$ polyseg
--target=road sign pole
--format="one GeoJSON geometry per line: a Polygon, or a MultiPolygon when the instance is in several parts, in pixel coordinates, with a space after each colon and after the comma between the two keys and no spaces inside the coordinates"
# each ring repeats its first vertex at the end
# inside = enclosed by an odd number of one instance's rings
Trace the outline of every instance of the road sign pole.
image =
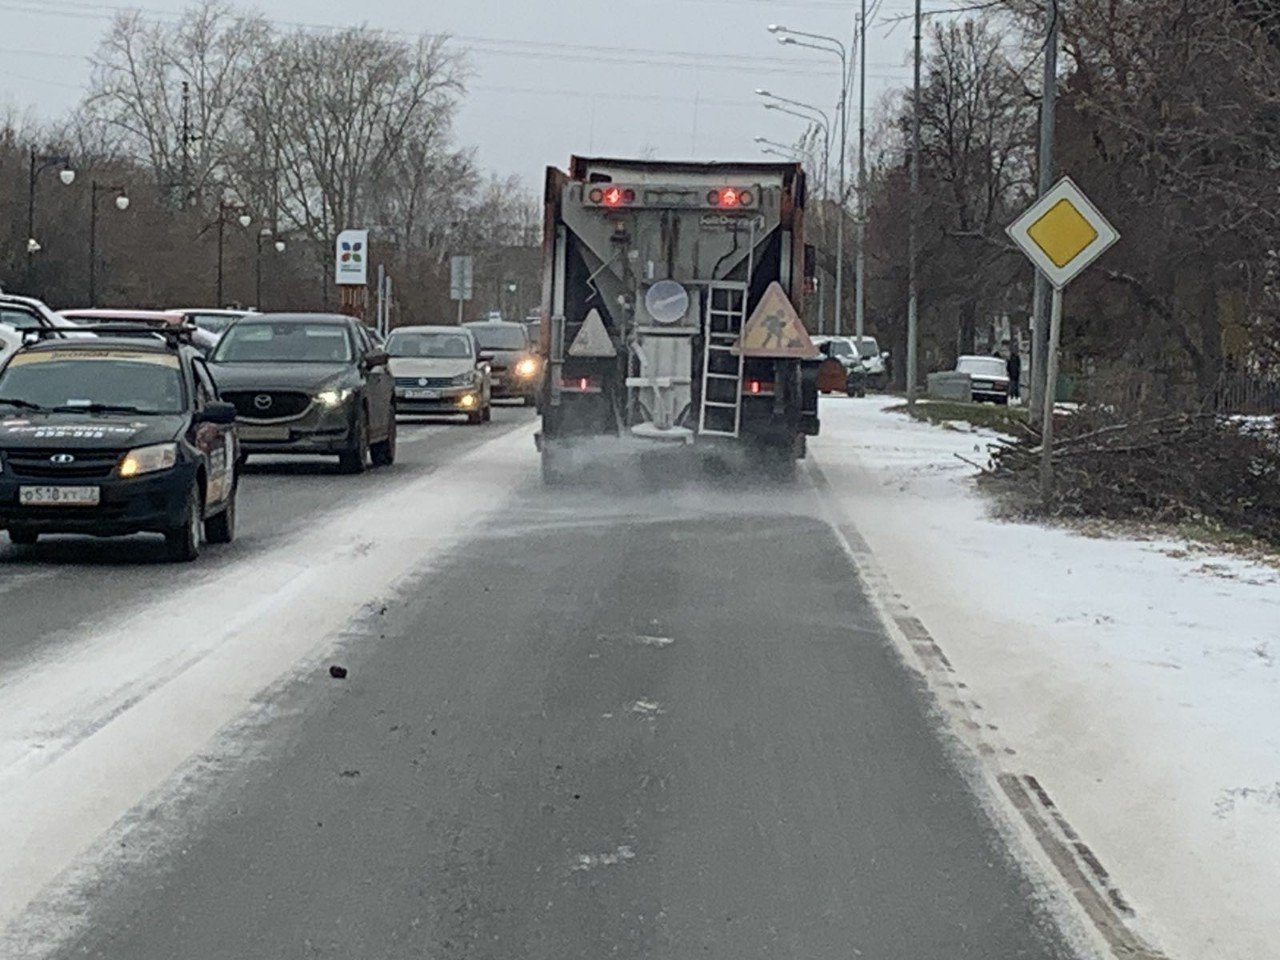
{"type": "Polygon", "coordinates": [[[1052,462],[1054,435],[1053,417],[1056,397],[1059,351],[1061,335],[1063,290],[1055,286],[1052,291],[1043,401],[1042,440],[1041,448],[1040,481],[1042,497],[1047,500],[1051,494],[1053,482],[1053,466],[1052,462]]]}
{"type": "Polygon", "coordinates": [[[457,304],[458,302],[457,321],[459,326],[463,325],[464,315],[464,302],[462,299],[458,299],[457,304]]]}

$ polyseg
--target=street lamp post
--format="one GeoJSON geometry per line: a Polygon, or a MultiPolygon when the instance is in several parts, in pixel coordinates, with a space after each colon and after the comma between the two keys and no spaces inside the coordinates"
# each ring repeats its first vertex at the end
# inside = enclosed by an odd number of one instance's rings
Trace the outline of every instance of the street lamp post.
{"type": "Polygon", "coordinates": [[[230,203],[222,199],[219,204],[219,212],[217,222],[217,262],[216,301],[215,306],[219,307],[223,306],[225,231],[228,215],[233,212],[237,213],[237,221],[242,228],[248,228],[252,222],[251,216],[246,212],[243,205],[230,203]]]}
{"type": "Polygon", "coordinates": [[[128,209],[130,202],[123,185],[100,185],[96,180],[91,182],[91,206],[89,248],[88,279],[89,296],[88,303],[90,307],[96,307],[97,284],[96,286],[97,246],[98,198],[101,193],[113,192],[117,194],[114,202],[117,209],[122,212],[128,209]]]}
{"type": "Polygon", "coordinates": [[[867,0],[861,0],[861,11],[859,19],[859,41],[860,45],[859,60],[860,81],[859,88],[859,137],[857,225],[858,235],[855,287],[855,333],[860,351],[864,334],[865,316],[865,248],[867,219],[866,190],[866,133],[865,118],[866,114],[867,20],[867,0]]]}
{"type": "Polygon", "coordinates": [[[844,227],[845,179],[849,75],[848,66],[848,51],[844,43],[836,38],[789,29],[781,25],[773,24],[768,27],[769,32],[782,35],[777,38],[780,44],[805,47],[838,56],[841,64],[841,82],[839,103],[840,137],[838,183],[838,207],[835,312],[835,333],[839,336],[842,319],[844,247],[844,227]],[[796,38],[801,37],[820,42],[810,43],[796,38]]]}
{"type": "Polygon", "coordinates": [[[70,166],[70,157],[65,155],[39,155],[34,147],[30,150],[29,183],[26,254],[26,285],[30,293],[33,279],[34,255],[41,250],[41,246],[35,237],[35,214],[36,186],[39,175],[45,170],[60,166],[59,179],[64,185],[70,186],[75,181],[76,173],[70,166]]]}
{"type": "Polygon", "coordinates": [[[274,237],[273,247],[277,253],[283,253],[286,248],[286,242],[284,238],[274,233],[270,228],[264,227],[259,232],[257,236],[256,253],[255,305],[259,312],[263,312],[262,279],[262,269],[263,245],[265,241],[274,237]]]}

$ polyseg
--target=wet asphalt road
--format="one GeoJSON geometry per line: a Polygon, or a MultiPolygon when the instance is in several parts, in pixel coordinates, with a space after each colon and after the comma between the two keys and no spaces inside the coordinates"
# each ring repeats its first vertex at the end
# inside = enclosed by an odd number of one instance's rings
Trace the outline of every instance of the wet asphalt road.
{"type": "MultiPolygon", "coordinates": [[[[242,733],[254,746],[218,765],[199,816],[167,828],[148,855],[124,863],[87,899],[82,933],[57,956],[109,960],[245,960],[249,958],[548,960],[623,958],[962,960],[1057,960],[1069,956],[950,759],[919,684],[902,667],[830,528],[813,517],[809,491],[650,491],[609,499],[587,490],[543,490],[532,478],[514,502],[380,612],[352,627],[345,641],[346,681],[319,674],[293,683],[242,733]]],[[[341,494],[271,474],[251,478],[242,519],[250,542],[311,511],[341,509],[341,494]]],[[[100,559],[70,571],[55,553],[44,558],[74,597],[71,608],[23,615],[66,628],[112,591],[142,590],[160,568],[100,559]]],[[[461,428],[404,459],[423,467],[472,441],[461,428]]],[[[23,559],[0,551],[4,572],[27,569],[23,559]]]]}
{"type": "Polygon", "coordinates": [[[55,651],[58,645],[90,626],[110,623],[114,614],[130,610],[142,600],[189,582],[211,579],[234,564],[251,563],[254,557],[335,511],[350,507],[356,499],[374,496],[407,479],[424,474],[499,433],[533,420],[533,411],[517,406],[494,406],[492,423],[472,426],[460,418],[417,418],[401,420],[397,464],[389,469],[373,469],[361,477],[339,474],[336,458],[254,457],[247,464],[238,498],[237,541],[228,547],[207,546],[196,564],[173,566],[165,560],[162,537],[150,536],[102,540],[83,537],[48,537],[32,548],[15,548],[0,532],[0,671],[12,670],[23,663],[55,651]]]}

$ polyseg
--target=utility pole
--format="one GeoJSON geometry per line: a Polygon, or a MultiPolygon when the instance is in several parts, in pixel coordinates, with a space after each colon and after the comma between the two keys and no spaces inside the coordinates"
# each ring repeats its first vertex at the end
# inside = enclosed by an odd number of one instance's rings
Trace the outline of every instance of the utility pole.
{"type": "MultiPolygon", "coordinates": [[[[1060,31],[1058,1],[1053,0],[1047,11],[1050,18],[1044,50],[1044,69],[1039,136],[1039,196],[1046,194],[1054,185],[1054,155],[1057,59],[1060,31]]],[[[1050,318],[1052,293],[1050,285],[1038,269],[1035,274],[1032,328],[1031,391],[1030,402],[1033,418],[1041,420],[1046,401],[1051,409],[1056,393],[1056,385],[1049,382],[1049,363],[1050,349],[1047,322],[1050,318]]]]}
{"type": "Polygon", "coordinates": [[[858,219],[858,244],[856,264],[856,280],[855,330],[859,351],[865,330],[865,251],[867,216],[866,197],[867,192],[866,169],[866,78],[867,56],[867,0],[861,0],[859,58],[860,82],[859,105],[859,158],[857,215],[858,219]]]}
{"type": "Polygon", "coordinates": [[[846,58],[842,55],[842,83],[840,101],[840,147],[839,151],[837,247],[834,332],[837,337],[841,333],[843,318],[843,283],[845,251],[844,240],[846,189],[846,158],[849,79],[846,58]]]}
{"type": "Polygon", "coordinates": [[[909,292],[907,326],[907,390],[908,404],[913,406],[916,400],[918,376],[918,251],[917,224],[919,213],[921,145],[920,122],[922,42],[922,0],[915,0],[914,21],[914,68],[912,134],[911,181],[909,210],[908,267],[909,276],[908,280],[909,292]]]}
{"type": "Polygon", "coordinates": [[[181,125],[180,142],[182,169],[181,173],[182,183],[182,202],[184,206],[190,206],[196,202],[195,190],[192,172],[191,145],[200,140],[201,136],[192,132],[190,117],[190,85],[188,81],[183,81],[181,99],[181,125]]]}

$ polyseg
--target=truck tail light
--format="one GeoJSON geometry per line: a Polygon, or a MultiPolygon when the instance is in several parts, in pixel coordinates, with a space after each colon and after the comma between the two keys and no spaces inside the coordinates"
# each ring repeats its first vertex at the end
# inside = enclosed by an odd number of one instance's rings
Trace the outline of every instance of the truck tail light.
{"type": "Polygon", "coordinates": [[[745,383],[745,392],[750,395],[765,396],[773,395],[775,387],[774,383],[757,380],[750,380],[745,383]]]}
{"type": "Polygon", "coordinates": [[[569,393],[601,393],[600,385],[588,377],[563,377],[560,386],[562,392],[569,393]]]}
{"type": "Polygon", "coordinates": [[[751,206],[755,199],[754,194],[749,190],[730,187],[710,191],[707,196],[708,205],[724,209],[732,209],[751,206]]]}
{"type": "Polygon", "coordinates": [[[588,201],[593,205],[614,208],[633,204],[637,198],[634,189],[611,185],[594,187],[590,190],[587,196],[588,201]]]}

